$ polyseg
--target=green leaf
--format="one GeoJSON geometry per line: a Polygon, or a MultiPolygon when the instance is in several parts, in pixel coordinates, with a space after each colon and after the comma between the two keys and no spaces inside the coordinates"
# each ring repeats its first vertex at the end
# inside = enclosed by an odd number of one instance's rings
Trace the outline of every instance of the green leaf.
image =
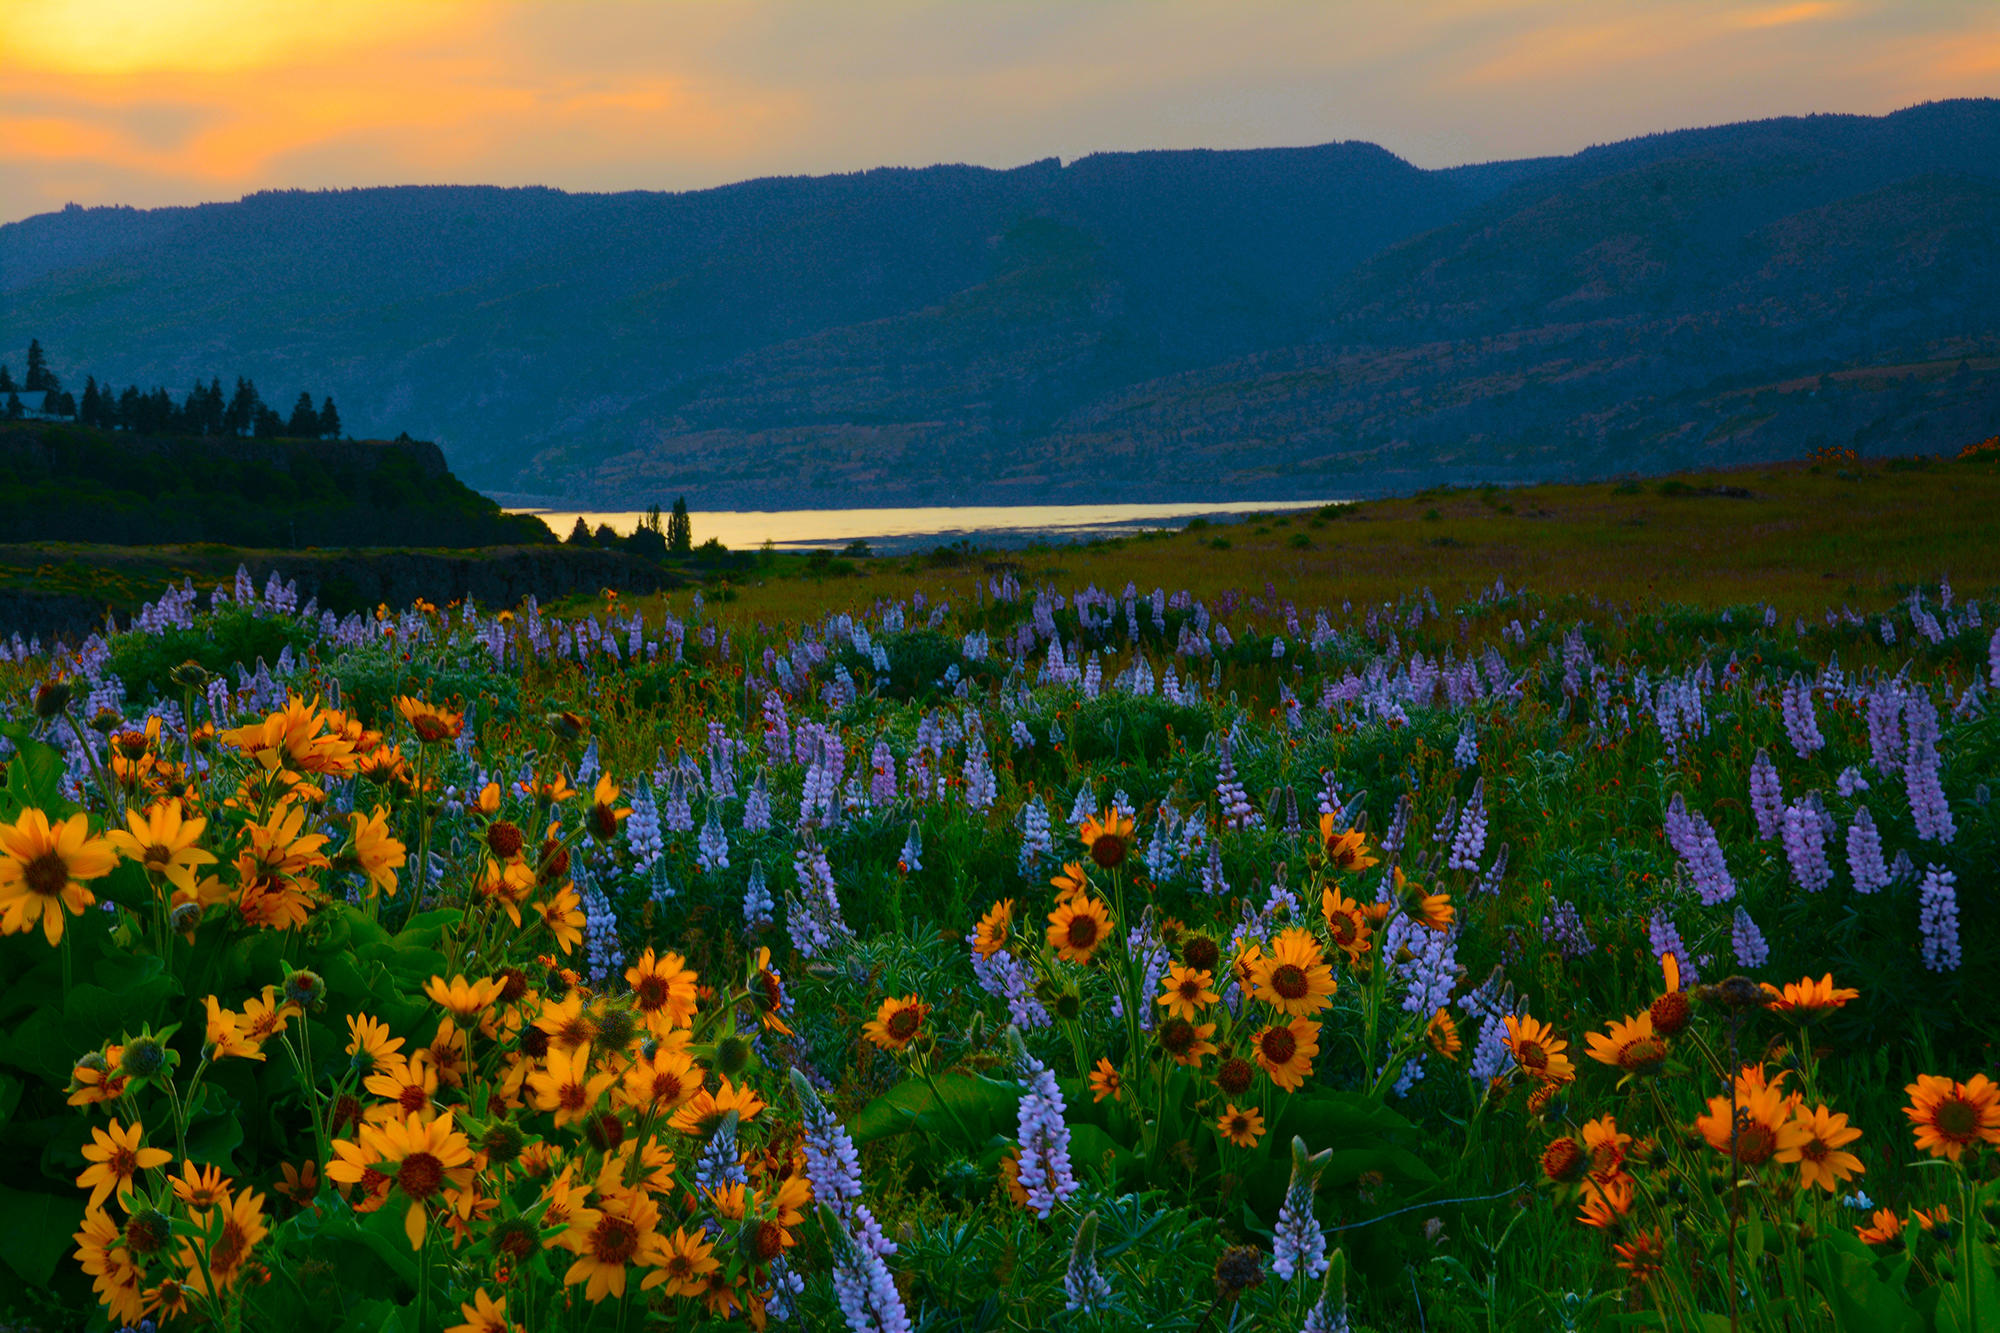
{"type": "MultiPolygon", "coordinates": [[[[1841,1329],[1868,1330],[1872,1333],[1922,1333],[1927,1322],[1905,1298],[1899,1286],[1884,1281],[1876,1274],[1875,1255],[1858,1238],[1843,1232],[1825,1236],[1825,1295],[1841,1329]]],[[[1947,1328],[1945,1307],[1939,1306],[1938,1330],[1947,1328]]],[[[1957,1308],[1963,1311],[1962,1297],[1957,1308]]],[[[1947,1302],[1953,1293],[1946,1292],[1947,1302]]]]}
{"type": "Polygon", "coordinates": [[[73,1235],[84,1215],[83,1200],[74,1194],[59,1195],[23,1192],[0,1185],[0,1254],[27,1286],[39,1288],[48,1286],[64,1253],[71,1247],[73,1235]]]}
{"type": "Polygon", "coordinates": [[[44,743],[29,738],[24,727],[13,726],[4,731],[15,743],[18,752],[8,765],[6,787],[0,790],[0,808],[15,817],[22,808],[37,808],[50,815],[65,814],[74,808],[61,795],[61,784],[67,768],[62,752],[44,743]]]}
{"type": "Polygon", "coordinates": [[[977,1147],[1014,1119],[1020,1095],[1018,1085],[974,1075],[943,1075],[936,1080],[943,1104],[922,1079],[908,1078],[861,1109],[846,1126],[857,1146],[919,1127],[933,1134],[961,1136],[971,1134],[977,1147]]]}

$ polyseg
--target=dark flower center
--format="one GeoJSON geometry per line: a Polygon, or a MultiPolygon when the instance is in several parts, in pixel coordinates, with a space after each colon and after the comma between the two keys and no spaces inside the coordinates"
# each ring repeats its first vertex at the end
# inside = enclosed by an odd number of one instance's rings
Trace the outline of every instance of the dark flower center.
{"type": "Polygon", "coordinates": [[[1954,1097],[1940,1103],[1934,1117],[1937,1129],[1944,1136],[1955,1139],[1968,1140],[1976,1134],[1979,1126],[1979,1114],[1976,1108],[1963,1099],[1954,1097]]]}
{"type": "Polygon", "coordinates": [[[1232,1096],[1240,1094],[1250,1086],[1253,1076],[1253,1068],[1249,1062],[1239,1057],[1232,1057],[1223,1064],[1217,1074],[1217,1085],[1224,1091],[1232,1096]]]}
{"type": "Polygon", "coordinates": [[[26,884],[31,892],[47,897],[54,897],[60,894],[70,881],[69,868],[59,854],[51,850],[28,862],[23,873],[26,884]]]}
{"type": "Polygon", "coordinates": [[[1171,1053],[1177,1055],[1183,1054],[1192,1047],[1196,1039],[1196,1029],[1187,1019],[1175,1017],[1160,1026],[1159,1039],[1162,1046],[1171,1053]]]}
{"type": "Polygon", "coordinates": [[[1295,1000],[1308,995],[1310,987],[1306,972],[1296,964],[1285,963],[1272,970],[1270,981],[1271,987],[1282,999],[1295,1000]]]}
{"type": "Polygon", "coordinates": [[[889,1034],[898,1041],[905,1042],[911,1039],[920,1028],[922,1017],[919,1011],[914,1008],[902,1008],[893,1013],[885,1026],[889,1034]]]}
{"type": "Polygon", "coordinates": [[[427,1200],[438,1192],[444,1177],[444,1168],[439,1158],[429,1152],[419,1151],[409,1155],[401,1162],[396,1175],[396,1182],[405,1194],[414,1200],[427,1200]]]}
{"type": "Polygon", "coordinates": [[[651,1012],[664,1006],[667,1002],[670,989],[665,979],[654,973],[645,975],[633,992],[641,1009],[651,1012]]]}
{"type": "Polygon", "coordinates": [[[1101,835],[1092,843],[1090,854],[1093,861],[1102,868],[1111,869],[1121,864],[1125,857],[1126,849],[1124,840],[1116,835],[1107,833],[1101,835]]]}
{"type": "Polygon", "coordinates": [[[1071,949],[1086,950],[1094,947],[1099,937],[1099,927],[1094,917],[1081,914],[1072,917],[1067,928],[1067,938],[1071,949]]]}
{"type": "Polygon", "coordinates": [[[1296,1054],[1298,1047],[1296,1036],[1289,1027],[1268,1029],[1260,1039],[1260,1047],[1266,1059],[1272,1064],[1281,1065],[1288,1063],[1296,1054]]]}
{"type": "Polygon", "coordinates": [[[599,1223],[592,1236],[593,1255],[601,1263],[612,1265],[624,1265],[638,1248],[639,1232],[630,1222],[606,1214],[599,1223]]]}

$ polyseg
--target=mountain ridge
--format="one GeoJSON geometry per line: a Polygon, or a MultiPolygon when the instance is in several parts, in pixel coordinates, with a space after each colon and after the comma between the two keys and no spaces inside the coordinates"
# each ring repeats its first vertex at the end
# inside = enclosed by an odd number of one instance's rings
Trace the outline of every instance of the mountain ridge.
{"type": "Polygon", "coordinates": [[[356,430],[435,437],[459,475],[478,486],[630,509],[680,492],[707,506],[935,502],[981,492],[1042,501],[1089,483],[1105,458],[1125,459],[1115,489],[1132,498],[1276,498],[1297,482],[1360,492],[1392,483],[1566,476],[1799,453],[1829,444],[1937,452],[1963,443],[1999,383],[1984,367],[2000,333],[1976,293],[2000,289],[2000,101],[1921,104],[1880,118],[1826,114],[1666,132],[1555,157],[1424,170],[1360,140],[1298,148],[1109,153],[997,169],[952,165],[756,180],[679,194],[410,186],[334,192],[273,192],[175,210],[71,209],[0,227],[0,347],[40,336],[66,372],[173,386],[221,358],[282,391],[292,376],[328,386],[356,430]],[[1940,364],[1965,359],[1971,379],[1923,378],[1881,402],[1841,392],[1844,409],[1771,389],[1755,429],[1721,416],[1721,380],[1770,385],[1879,364],[1940,364]]]}

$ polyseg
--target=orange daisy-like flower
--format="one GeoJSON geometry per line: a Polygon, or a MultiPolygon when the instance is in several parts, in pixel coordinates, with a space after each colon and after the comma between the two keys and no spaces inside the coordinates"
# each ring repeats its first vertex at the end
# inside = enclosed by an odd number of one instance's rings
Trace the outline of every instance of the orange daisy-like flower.
{"type": "Polygon", "coordinates": [[[592,806],[586,820],[590,833],[601,841],[608,841],[616,837],[619,827],[632,813],[629,808],[616,806],[622,791],[608,773],[600,776],[594,788],[592,806]]]}
{"type": "Polygon", "coordinates": [[[545,1069],[527,1074],[526,1086],[538,1111],[553,1112],[555,1124],[558,1128],[586,1117],[606,1090],[619,1079],[615,1073],[590,1074],[590,1047],[581,1046],[568,1053],[550,1050],[545,1069]]]}
{"type": "Polygon", "coordinates": [[[1801,1171],[1801,1186],[1809,1189],[1816,1184],[1833,1194],[1841,1182],[1865,1170],[1858,1156],[1840,1149],[1862,1136],[1862,1130],[1848,1126],[1846,1114],[1832,1113],[1822,1104],[1810,1112],[1800,1108],[1782,1132],[1775,1159],[1782,1163],[1798,1163],[1801,1171]]]}
{"type": "Polygon", "coordinates": [[[1889,1244],[1901,1236],[1904,1226],[1902,1218],[1892,1209],[1883,1208],[1873,1212],[1870,1224],[1855,1227],[1856,1234],[1863,1243],[1871,1245],[1889,1244]]]}
{"type": "Polygon", "coordinates": [[[1107,870],[1119,866],[1125,858],[1134,827],[1133,822],[1113,807],[1097,817],[1086,819],[1079,827],[1079,836],[1094,863],[1107,870]]]}
{"type": "Polygon", "coordinates": [[[1206,1056],[1216,1054],[1219,1048],[1210,1040],[1216,1029],[1216,1023],[1195,1024],[1183,1018],[1170,1017],[1160,1023],[1156,1031],[1156,1038],[1163,1049],[1182,1067],[1197,1067],[1206,1056]]]}
{"type": "Polygon", "coordinates": [[[1982,1074],[1962,1083],[1935,1075],[1922,1075],[1905,1089],[1912,1102],[1903,1111],[1914,1127],[1915,1147],[1957,1163],[1966,1148],[1982,1143],[2000,1145],[2000,1088],[1982,1074]]]}
{"type": "Polygon", "coordinates": [[[1718,1096],[1709,1098],[1707,1112],[1696,1119],[1695,1126],[1715,1151],[1726,1156],[1731,1153],[1733,1136],[1736,1162],[1756,1168],[1768,1160],[1782,1147],[1790,1110],[1787,1099],[1778,1087],[1772,1086],[1746,1091],[1739,1080],[1736,1103],[1733,1109],[1729,1098],[1718,1096]]]}
{"type": "Polygon", "coordinates": [[[1509,1048],[1519,1068],[1534,1079],[1553,1084],[1566,1083],[1574,1079],[1576,1073],[1566,1053],[1568,1043],[1556,1036],[1553,1028],[1530,1017],[1507,1015],[1505,1021],[1509,1048]]]}
{"type": "Polygon", "coordinates": [[[1924,1232],[1929,1233],[1948,1226],[1951,1220],[1949,1207],[1941,1204],[1929,1210],[1918,1208],[1912,1208],[1912,1217],[1924,1232]]]}
{"type": "Polygon", "coordinates": [[[672,1236],[663,1238],[663,1254],[653,1271],[641,1283],[643,1290],[664,1284],[670,1294],[685,1297],[699,1297],[707,1289],[709,1277],[720,1269],[720,1262],[713,1257],[712,1248],[699,1228],[692,1234],[678,1227],[672,1236]]]}
{"type": "Polygon", "coordinates": [[[1795,983],[1787,983],[1781,990],[1769,983],[1761,983],[1761,989],[1767,995],[1766,1006],[1769,1010],[1806,1021],[1828,1011],[1842,1007],[1860,994],[1859,989],[1835,987],[1830,971],[1817,981],[1807,977],[1795,983]]]}
{"type": "Polygon", "coordinates": [[[1624,1166],[1633,1137],[1619,1130],[1614,1115],[1604,1115],[1587,1122],[1581,1128],[1582,1151],[1590,1178],[1601,1184],[1626,1176],[1624,1166]]]}
{"type": "Polygon", "coordinates": [[[522,1326],[508,1321],[505,1296],[496,1301],[481,1288],[476,1288],[473,1302],[461,1304],[461,1313],[465,1322],[447,1329],[444,1333],[522,1333],[522,1326]]]}
{"type": "Polygon", "coordinates": [[[1634,1181],[1628,1176],[1620,1176],[1604,1181],[1586,1179],[1583,1184],[1580,1198],[1581,1208],[1578,1219],[1585,1224],[1602,1229],[1614,1228],[1630,1210],[1635,1194],[1634,1181]]]}
{"type": "Polygon", "coordinates": [[[672,951],[660,957],[649,947],[625,973],[636,1003],[649,1031],[659,1038],[672,1030],[691,1027],[697,1009],[698,993],[698,975],[685,967],[684,957],[672,951]]]}
{"type": "Polygon", "coordinates": [[[920,1034],[931,1007],[916,995],[911,994],[901,998],[884,998],[874,1019],[864,1025],[863,1034],[871,1042],[886,1051],[901,1052],[920,1034]]]}
{"type": "Polygon", "coordinates": [[[1057,892],[1058,903],[1071,899],[1083,897],[1088,894],[1089,884],[1081,863],[1072,862],[1065,864],[1061,873],[1052,878],[1050,882],[1057,892]]]}
{"type": "Polygon", "coordinates": [[[636,1110],[670,1111],[686,1103],[701,1090],[703,1075],[686,1051],[660,1044],[650,1057],[637,1061],[624,1071],[620,1079],[618,1097],[623,1104],[636,1110]]]}
{"type": "Polygon", "coordinates": [[[582,930],[587,918],[581,908],[579,896],[573,886],[566,884],[539,908],[541,919],[554,937],[566,957],[582,940],[582,930]]]}
{"type": "Polygon", "coordinates": [[[973,950],[980,958],[989,958],[1009,947],[1012,937],[1014,899],[1005,899],[994,903],[978,922],[972,943],[973,950]]]}
{"type": "Polygon", "coordinates": [[[88,835],[88,816],[80,813],[52,824],[41,810],[29,807],[12,825],[0,824],[0,934],[25,933],[40,924],[51,947],[60,943],[65,926],[65,911],[79,915],[97,901],[81,881],[101,878],[117,867],[119,857],[108,839],[88,835]]]}
{"type": "Polygon", "coordinates": [[[364,1089],[386,1101],[365,1111],[364,1118],[371,1123],[399,1121],[411,1115],[427,1116],[432,1110],[439,1083],[438,1071],[424,1051],[420,1050],[411,1059],[383,1065],[363,1082],[364,1089]]]}
{"type": "Polygon", "coordinates": [[[599,1191],[597,1206],[577,1209],[559,1243],[579,1256],[565,1273],[564,1286],[585,1284],[585,1298],[595,1304],[611,1296],[624,1297],[628,1264],[654,1268],[670,1255],[666,1240],[658,1234],[659,1205],[643,1191],[615,1188],[599,1191]]]}
{"type": "Polygon", "coordinates": [[[1439,1007],[1426,1026],[1426,1038],[1433,1052],[1441,1059],[1456,1060],[1463,1049],[1463,1044],[1455,1022],[1447,1009],[1439,1007]]]}
{"type": "Polygon", "coordinates": [[[242,1032],[239,1017],[233,1013],[223,1010],[217,997],[211,994],[206,999],[207,1012],[206,1043],[212,1059],[233,1058],[253,1059],[261,1061],[267,1059],[257,1042],[251,1040],[242,1032]]]}
{"type": "Polygon", "coordinates": [[[1260,956],[1251,969],[1254,998],[1289,1016],[1300,1017],[1310,1016],[1330,1006],[1335,983],[1330,966],[1325,963],[1316,940],[1307,929],[1296,927],[1282,931],[1273,943],[1270,953],[1260,956]]]}
{"type": "Polygon", "coordinates": [[[1102,900],[1086,897],[1079,897],[1065,901],[1050,914],[1047,941],[1061,959],[1080,964],[1088,964],[1093,953],[1111,935],[1112,923],[1110,912],[1102,900]]]}
{"type": "Polygon", "coordinates": [[[263,1215],[264,1195],[248,1191],[224,1199],[214,1210],[194,1210],[188,1216],[198,1233],[181,1241],[181,1259],[189,1289],[203,1295],[211,1295],[210,1279],[216,1292],[231,1288],[247,1268],[252,1248],[269,1234],[263,1215]],[[220,1214],[220,1235],[211,1244],[206,1237],[220,1214]]]}
{"type": "Polygon", "coordinates": [[[461,1028],[474,1025],[498,998],[502,988],[500,980],[488,976],[471,983],[462,975],[455,975],[448,984],[441,976],[434,975],[424,986],[424,993],[454,1018],[461,1028]]]}
{"type": "Polygon", "coordinates": [[[1220,996],[1210,988],[1213,980],[1212,972],[1172,963],[1162,983],[1162,990],[1156,1001],[1169,1015],[1191,1021],[1197,1018],[1204,1007],[1218,1002],[1220,996]]]}
{"type": "Polygon", "coordinates": [[[128,1128],[114,1116],[107,1129],[91,1128],[93,1143],[82,1148],[82,1155],[92,1164],[75,1180],[78,1188],[89,1188],[92,1192],[85,1208],[97,1210],[115,1191],[121,1201],[132,1192],[134,1178],[138,1171],[165,1165],[173,1157],[168,1150],[142,1147],[143,1125],[135,1120],[128,1128]]]}
{"type": "Polygon", "coordinates": [[[405,1039],[392,1036],[386,1024],[369,1015],[347,1015],[346,1022],[350,1032],[350,1040],[345,1049],[357,1070],[365,1074],[402,1062],[401,1050],[405,1039]]]}
{"type": "Polygon", "coordinates": [[[1664,1240],[1656,1228],[1640,1232],[1629,1242],[1614,1244],[1614,1253],[1618,1256],[1617,1266],[1627,1271],[1634,1283],[1645,1283],[1657,1275],[1663,1266],[1665,1255],[1664,1240]]]}
{"type": "Polygon", "coordinates": [[[350,851],[367,877],[367,894],[372,898],[378,891],[393,896],[398,888],[397,870],[408,863],[406,845],[393,836],[388,825],[389,809],[378,804],[367,817],[355,810],[349,817],[352,828],[350,851]]]}
{"type": "Polygon", "coordinates": [[[1254,1041],[1254,1051],[1257,1062],[1277,1086],[1288,1091],[1299,1089],[1311,1071],[1313,1058],[1320,1052],[1316,1037],[1321,1025],[1301,1017],[1293,1017],[1285,1024],[1268,1026],[1259,1032],[1254,1041]]]}
{"type": "Polygon", "coordinates": [[[1122,1095],[1122,1077],[1117,1068],[1106,1058],[1101,1057],[1088,1076],[1094,1102],[1101,1102],[1107,1099],[1118,1100],[1122,1095]]]}
{"type": "Polygon", "coordinates": [[[1238,1147],[1253,1147],[1266,1131],[1262,1113],[1254,1108],[1241,1110],[1231,1102],[1217,1121],[1216,1126],[1219,1135],[1238,1147]]]}
{"type": "Polygon", "coordinates": [[[1328,926],[1332,942],[1344,952],[1351,963],[1357,963],[1371,948],[1371,927],[1369,919],[1359,903],[1334,888],[1323,889],[1321,909],[1328,926]]]}
{"type": "Polygon", "coordinates": [[[203,818],[184,818],[180,800],[171,798],[157,802],[145,811],[127,810],[127,828],[110,830],[104,840],[126,858],[141,864],[147,872],[178,881],[190,877],[195,866],[215,864],[217,857],[196,845],[208,821],[203,818]]]}
{"type": "Polygon", "coordinates": [[[1428,893],[1422,886],[1408,882],[1399,866],[1394,872],[1393,880],[1398,903],[1403,913],[1423,926],[1434,931],[1442,931],[1448,928],[1454,919],[1455,911],[1448,893],[1428,893]]]}
{"type": "Polygon", "coordinates": [[[169,1176],[169,1182],[175,1195],[193,1208],[209,1208],[226,1199],[230,1192],[230,1181],[216,1165],[203,1167],[188,1159],[183,1162],[180,1176],[169,1176]]]}
{"type": "Polygon", "coordinates": [[[669,1121],[669,1127],[679,1132],[706,1139],[714,1134],[730,1111],[736,1111],[740,1124],[747,1124],[757,1118],[767,1105],[752,1086],[746,1084],[737,1086],[726,1076],[721,1079],[719,1088],[712,1094],[704,1088],[679,1109],[669,1121]]]}
{"type": "Polygon", "coordinates": [[[450,1186],[463,1190],[470,1187],[473,1175],[473,1152],[465,1136],[455,1129],[451,1110],[427,1122],[419,1114],[378,1126],[364,1126],[356,1141],[336,1140],[333,1145],[335,1155],[327,1169],[328,1178],[343,1184],[363,1183],[367,1175],[385,1176],[410,1201],[405,1216],[405,1231],[413,1250],[421,1247],[426,1228],[428,1204],[450,1186]]]}
{"type": "Polygon", "coordinates": [[[1343,872],[1357,873],[1379,864],[1379,858],[1372,855],[1365,836],[1358,830],[1350,829],[1336,831],[1335,816],[1330,812],[1321,814],[1319,822],[1320,845],[1330,866],[1343,872]]]}
{"type": "Polygon", "coordinates": [[[1615,1020],[1608,1025],[1608,1035],[1593,1032],[1587,1035],[1588,1053],[1592,1059],[1630,1074],[1651,1073],[1667,1058],[1666,1041],[1655,1032],[1651,1013],[1648,1009],[1629,1019],[1615,1020]]]}
{"type": "Polygon", "coordinates": [[[396,709],[410,725],[420,743],[431,744],[457,739],[463,729],[463,714],[450,711],[410,696],[398,696],[395,701],[396,709]]]}

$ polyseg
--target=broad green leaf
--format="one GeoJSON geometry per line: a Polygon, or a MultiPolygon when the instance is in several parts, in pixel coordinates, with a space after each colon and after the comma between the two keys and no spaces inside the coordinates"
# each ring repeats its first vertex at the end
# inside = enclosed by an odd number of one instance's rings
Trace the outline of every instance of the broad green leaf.
{"type": "Polygon", "coordinates": [[[83,1197],[73,1192],[61,1195],[25,1192],[0,1185],[0,1255],[28,1287],[40,1288],[48,1286],[64,1253],[72,1246],[74,1234],[84,1214],[83,1197]]]}
{"type": "Polygon", "coordinates": [[[943,1075],[936,1080],[943,1105],[923,1080],[910,1077],[860,1110],[847,1126],[857,1146],[917,1127],[936,1134],[962,1138],[970,1133],[977,1147],[995,1133],[1010,1133],[1020,1094],[1018,1085],[974,1075],[943,1075]]]}

